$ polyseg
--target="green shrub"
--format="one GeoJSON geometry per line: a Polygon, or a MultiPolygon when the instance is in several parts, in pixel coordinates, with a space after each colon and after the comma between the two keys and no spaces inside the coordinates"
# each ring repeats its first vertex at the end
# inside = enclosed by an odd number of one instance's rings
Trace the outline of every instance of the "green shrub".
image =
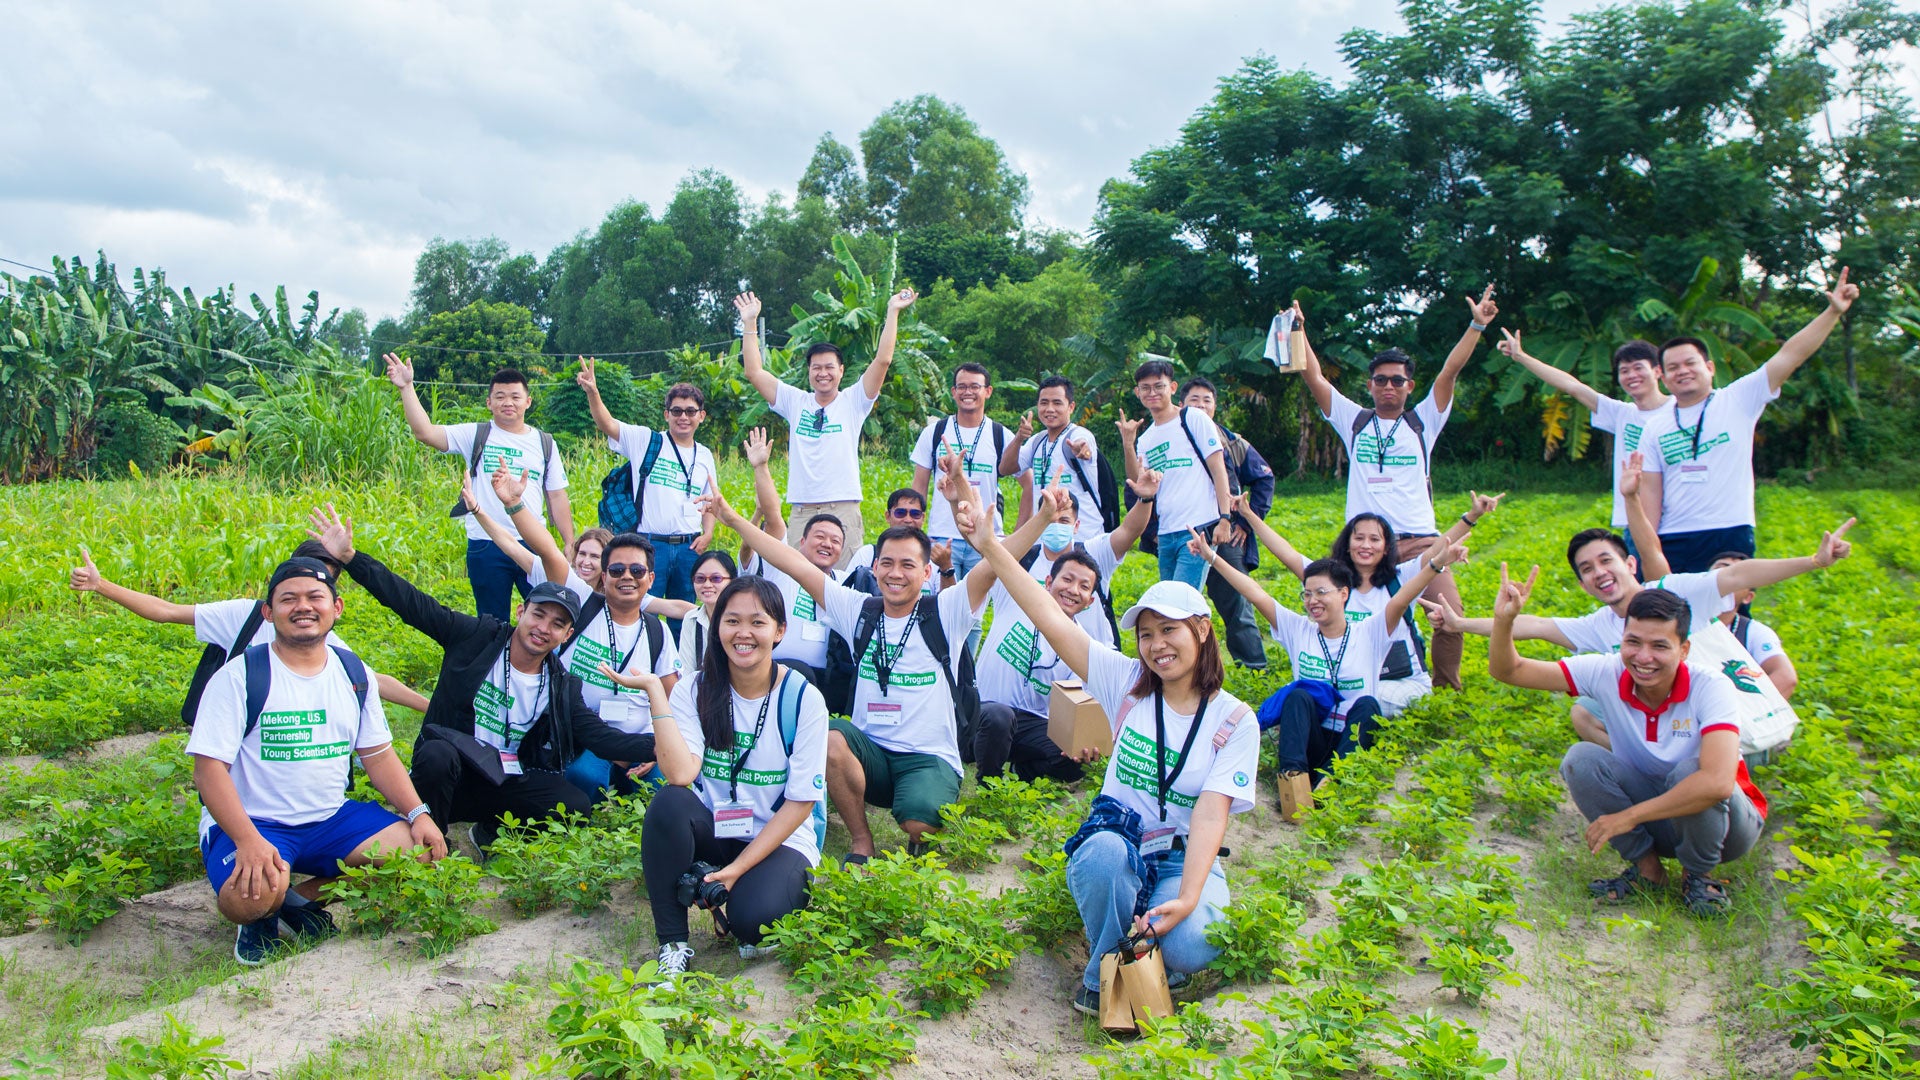
{"type": "Polygon", "coordinates": [[[216,1080],[245,1069],[245,1062],[221,1055],[224,1037],[198,1038],[192,1028],[167,1013],[163,1015],[163,1028],[157,1043],[134,1035],[121,1038],[117,1057],[107,1062],[105,1074],[109,1080],[216,1080]]]}
{"type": "Polygon", "coordinates": [[[117,401],[103,407],[96,418],[96,445],[89,473],[103,479],[122,479],[132,474],[157,473],[167,465],[182,445],[184,433],[172,420],[151,410],[143,402],[117,401]]]}
{"type": "MultiPolygon", "coordinates": [[[[413,848],[391,853],[382,864],[344,868],[342,875],[327,886],[328,897],[347,918],[352,931],[378,937],[405,930],[419,934],[416,945],[424,956],[440,955],[470,937],[495,930],[495,923],[473,910],[485,896],[480,885],[485,871],[464,856],[453,854],[430,864],[421,860],[425,849],[413,848]]],[[[376,848],[371,854],[377,858],[384,854],[376,848]]]]}

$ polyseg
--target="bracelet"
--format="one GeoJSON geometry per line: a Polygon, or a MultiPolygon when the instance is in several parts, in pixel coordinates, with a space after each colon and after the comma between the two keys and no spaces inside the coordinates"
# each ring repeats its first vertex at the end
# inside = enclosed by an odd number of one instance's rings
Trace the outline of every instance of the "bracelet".
{"type": "Polygon", "coordinates": [[[940,569],[940,576],[944,577],[948,576],[952,576],[957,573],[956,569],[952,567],[948,567],[940,569]]]}
{"type": "Polygon", "coordinates": [[[429,805],[423,802],[407,813],[405,817],[406,822],[410,825],[421,816],[429,814],[429,805]]]}
{"type": "Polygon", "coordinates": [[[671,721],[675,719],[672,714],[668,714],[664,715],[651,715],[651,719],[657,723],[667,721],[671,721]]]}
{"type": "Polygon", "coordinates": [[[1488,328],[1488,324],[1481,323],[1470,320],[1470,329],[1476,332],[1484,333],[1488,328]]]}
{"type": "Polygon", "coordinates": [[[520,501],[510,506],[503,507],[503,512],[510,517],[520,512],[525,509],[524,501],[520,501]]]}
{"type": "Polygon", "coordinates": [[[1477,527],[1477,520],[1469,518],[1464,512],[1460,516],[1460,520],[1471,528],[1477,527]]]}
{"type": "Polygon", "coordinates": [[[1143,496],[1138,496],[1136,500],[1138,503],[1151,504],[1155,502],[1157,498],[1157,492],[1155,495],[1143,496]]]}

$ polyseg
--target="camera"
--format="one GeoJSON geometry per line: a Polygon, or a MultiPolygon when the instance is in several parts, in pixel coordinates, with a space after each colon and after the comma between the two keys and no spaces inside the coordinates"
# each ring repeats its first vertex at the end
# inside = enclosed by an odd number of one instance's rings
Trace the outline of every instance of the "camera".
{"type": "Polygon", "coordinates": [[[729,889],[725,884],[718,882],[708,882],[704,879],[709,875],[718,872],[719,868],[705,861],[696,861],[678,879],[676,890],[677,900],[682,907],[698,907],[711,910],[723,907],[729,899],[729,889]]]}

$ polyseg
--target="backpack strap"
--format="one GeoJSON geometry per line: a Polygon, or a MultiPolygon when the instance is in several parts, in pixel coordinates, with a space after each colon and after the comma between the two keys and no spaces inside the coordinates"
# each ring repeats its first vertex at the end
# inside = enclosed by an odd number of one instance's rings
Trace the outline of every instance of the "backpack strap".
{"type": "MultiPolygon", "coordinates": [[[[571,647],[582,634],[590,623],[605,607],[606,603],[604,595],[596,592],[591,594],[585,602],[569,636],[559,648],[553,650],[550,655],[557,659],[559,655],[571,647]]],[[[651,644],[654,636],[649,628],[649,638],[651,644]]]]}
{"type": "Polygon", "coordinates": [[[268,696],[271,684],[271,663],[269,654],[270,644],[263,643],[249,648],[244,651],[246,694],[246,710],[242,741],[256,728],[268,696]]]}
{"type": "Polygon", "coordinates": [[[635,508],[635,530],[638,531],[638,526],[644,516],[644,490],[664,446],[665,436],[663,432],[655,430],[650,438],[648,448],[640,462],[633,492],[633,497],[635,508]]]}
{"type": "Polygon", "coordinates": [[[335,656],[339,659],[353,689],[360,715],[364,715],[370,683],[365,663],[352,651],[340,645],[330,645],[335,656]]]}
{"type": "Polygon", "coordinates": [[[1022,568],[1026,570],[1030,571],[1041,554],[1041,549],[1037,546],[1020,557],[1019,561],[1022,568]]]}
{"type": "Polygon", "coordinates": [[[1736,614],[1730,629],[1742,647],[1751,653],[1751,647],[1748,642],[1748,637],[1752,621],[1751,616],[1736,614]]]}
{"type": "Polygon", "coordinates": [[[863,601],[861,612],[855,627],[855,639],[851,642],[852,650],[853,678],[857,682],[860,664],[882,620],[884,609],[884,600],[877,596],[872,596],[863,601]]]}
{"type": "Polygon", "coordinates": [[[482,421],[477,424],[470,454],[469,467],[469,474],[477,478],[487,441],[490,437],[492,426],[491,421],[482,421]]]}
{"type": "Polygon", "coordinates": [[[656,615],[644,613],[642,617],[650,652],[649,671],[657,664],[662,654],[665,636],[664,624],[656,615]]]}
{"type": "Polygon", "coordinates": [[[1136,703],[1136,699],[1129,695],[1123,699],[1121,706],[1116,715],[1111,720],[1112,736],[1117,739],[1120,732],[1123,728],[1127,717],[1136,703]]]}
{"type": "Polygon", "coordinates": [[[941,670],[957,703],[958,687],[951,666],[951,652],[944,628],[940,622],[937,598],[924,596],[915,601],[919,609],[918,625],[924,642],[941,670]]]}
{"type": "Polygon", "coordinates": [[[1096,485],[1090,482],[1085,472],[1083,464],[1080,459],[1069,450],[1066,456],[1069,467],[1081,488],[1088,493],[1095,512],[1104,514],[1105,508],[1101,503],[1100,498],[1096,485]]]}
{"type": "Polygon", "coordinates": [[[543,430],[539,432],[542,449],[543,467],[541,482],[543,503],[545,507],[547,520],[552,521],[550,490],[547,483],[551,470],[551,465],[555,444],[551,434],[543,430]]]}
{"type": "MultiPolygon", "coordinates": [[[[1428,668],[1426,657],[1426,644],[1412,609],[1417,606],[1417,602],[1402,614],[1402,620],[1407,626],[1413,642],[1415,653],[1414,660],[1424,672],[1428,668]]],[[[1396,570],[1389,584],[1390,595],[1397,595],[1402,583],[1396,570]]]]}
{"type": "Polygon", "coordinates": [[[229,660],[240,655],[248,649],[254,637],[264,622],[263,603],[255,602],[243,623],[232,644],[226,652],[229,660]]]}
{"type": "MultiPolygon", "coordinates": [[[[777,690],[778,697],[776,705],[781,738],[788,758],[788,768],[791,773],[791,760],[797,738],[799,714],[809,683],[790,669],[784,669],[777,690]]],[[[824,844],[827,830],[826,801],[823,797],[814,800],[810,821],[813,829],[817,847],[824,844]]],[[[776,812],[787,802],[783,791],[774,801],[772,809],[776,812]]]]}
{"type": "Polygon", "coordinates": [[[932,465],[929,472],[938,473],[940,466],[940,462],[943,457],[943,437],[950,418],[943,414],[935,423],[931,440],[932,465]]]}
{"type": "Polygon", "coordinates": [[[1191,407],[1182,406],[1179,411],[1179,418],[1183,431],[1196,455],[1196,463],[1200,468],[1205,469],[1206,456],[1203,452],[1189,423],[1188,417],[1191,407]]]}
{"type": "Polygon", "coordinates": [[[1238,724],[1253,712],[1243,701],[1230,714],[1221,724],[1212,737],[1212,744],[1216,751],[1223,749],[1227,744],[1238,724]]]}
{"type": "MultiPolygon", "coordinates": [[[[1416,434],[1420,445],[1423,471],[1428,478],[1429,495],[1431,499],[1431,460],[1430,451],[1424,432],[1424,422],[1415,410],[1404,410],[1401,418],[1409,429],[1416,434]]],[[[1350,435],[1355,438],[1372,422],[1378,418],[1374,409],[1363,409],[1355,417],[1350,428],[1350,435]]]]}

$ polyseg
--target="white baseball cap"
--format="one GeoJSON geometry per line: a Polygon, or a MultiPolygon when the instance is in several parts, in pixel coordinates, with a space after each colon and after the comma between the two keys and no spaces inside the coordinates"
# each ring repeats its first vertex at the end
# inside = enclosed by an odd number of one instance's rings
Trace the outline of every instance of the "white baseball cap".
{"type": "Polygon", "coordinates": [[[1128,608],[1118,622],[1122,630],[1133,629],[1142,610],[1151,610],[1168,619],[1181,620],[1194,617],[1211,617],[1212,613],[1207,601],[1201,592],[1193,586],[1179,580],[1163,580],[1149,587],[1134,605],[1128,608]]]}

